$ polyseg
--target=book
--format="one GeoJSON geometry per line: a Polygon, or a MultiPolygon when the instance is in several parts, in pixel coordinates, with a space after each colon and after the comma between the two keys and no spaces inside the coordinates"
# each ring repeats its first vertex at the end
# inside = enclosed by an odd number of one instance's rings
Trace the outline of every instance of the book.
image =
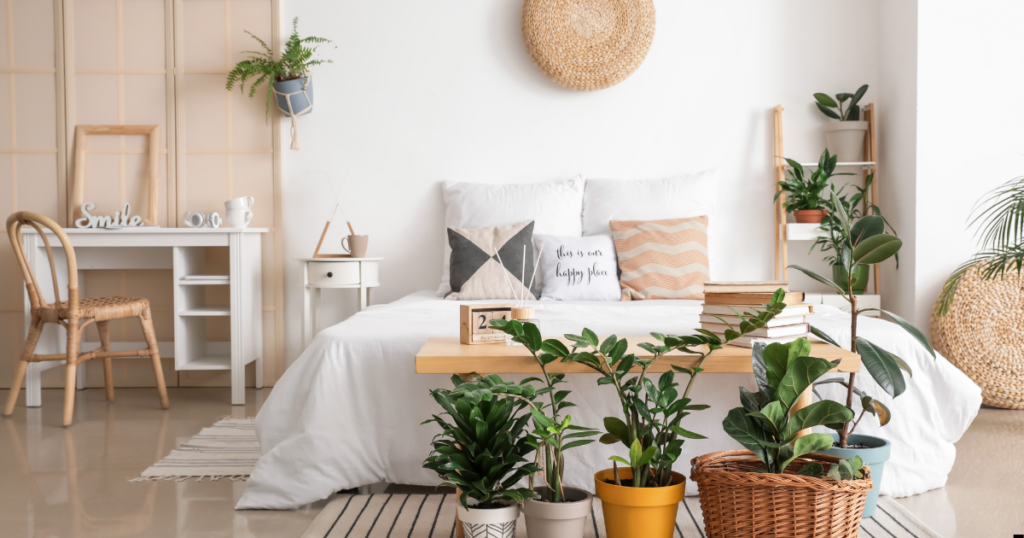
{"type": "Polygon", "coordinates": [[[704,284],[705,288],[705,292],[722,293],[739,293],[762,292],[772,293],[781,288],[785,291],[789,292],[789,285],[788,281],[723,281],[719,282],[708,282],[704,284]]]}
{"type": "MultiPolygon", "coordinates": [[[[752,348],[754,342],[762,342],[766,344],[777,343],[788,343],[796,340],[802,337],[807,337],[812,336],[808,333],[804,334],[774,338],[767,338],[743,336],[734,340],[730,341],[728,345],[733,345],[741,347],[752,348]]],[[[724,339],[724,335],[718,334],[719,338],[724,339]]]]}
{"type": "MultiPolygon", "coordinates": [[[[703,304],[702,315],[724,315],[735,316],[735,312],[743,313],[748,312],[757,313],[765,310],[762,304],[730,305],[713,305],[703,304]]],[[[776,315],[775,318],[794,316],[805,316],[813,313],[813,305],[806,303],[795,304],[787,305],[780,314],[776,315]]]]}
{"type": "MultiPolygon", "coordinates": [[[[769,328],[774,327],[788,326],[798,324],[802,324],[806,322],[806,316],[799,315],[793,316],[775,316],[764,325],[769,328]]],[[[704,323],[722,324],[723,320],[728,323],[734,325],[738,325],[742,320],[738,317],[734,315],[718,315],[718,318],[714,315],[702,314],[699,320],[704,323]]]]}
{"type": "MultiPolygon", "coordinates": [[[[768,292],[748,293],[717,293],[705,291],[705,304],[710,305],[757,305],[766,304],[771,301],[773,293],[768,292]]],[[[783,302],[788,305],[802,303],[804,299],[804,292],[789,292],[785,294],[783,302]]]]}
{"type": "MultiPolygon", "coordinates": [[[[797,336],[807,334],[810,330],[808,324],[801,323],[797,324],[777,327],[765,327],[759,328],[745,334],[744,336],[767,338],[774,338],[790,336],[797,336]]],[[[702,322],[701,327],[717,334],[722,334],[730,327],[721,323],[710,323],[702,322]]]]}

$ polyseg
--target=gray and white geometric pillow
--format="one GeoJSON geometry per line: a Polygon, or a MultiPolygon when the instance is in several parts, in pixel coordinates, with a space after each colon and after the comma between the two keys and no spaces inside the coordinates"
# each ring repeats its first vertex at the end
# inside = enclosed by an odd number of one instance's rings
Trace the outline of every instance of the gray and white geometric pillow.
{"type": "Polygon", "coordinates": [[[511,225],[472,229],[447,229],[448,237],[452,252],[450,260],[450,282],[452,291],[444,297],[450,300],[513,300],[515,296],[509,286],[509,280],[515,289],[515,294],[522,294],[525,289],[526,300],[536,300],[536,291],[524,287],[531,284],[534,268],[533,235],[534,224],[533,220],[511,225]],[[508,271],[507,276],[499,261],[499,257],[508,271]]]}

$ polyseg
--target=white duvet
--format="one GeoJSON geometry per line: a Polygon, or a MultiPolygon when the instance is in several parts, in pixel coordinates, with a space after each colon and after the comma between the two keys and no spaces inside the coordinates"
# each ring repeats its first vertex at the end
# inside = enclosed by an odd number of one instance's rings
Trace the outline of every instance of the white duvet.
{"type": "MultiPolygon", "coordinates": [[[[320,333],[277,383],[255,421],[263,453],[236,508],[289,509],[327,497],[338,490],[380,482],[420,485],[437,485],[438,477],[420,467],[436,427],[419,423],[440,411],[428,393],[431,388],[451,386],[449,376],[415,374],[414,355],[430,336],[458,336],[458,302],[439,300],[433,292],[419,292],[387,305],[375,306],[320,333]]],[[[894,417],[884,429],[869,417],[862,420],[857,432],[886,437],[893,443],[891,460],[887,466],[881,494],[907,496],[943,486],[955,460],[955,443],[975,418],[981,403],[980,388],[942,357],[934,359],[896,324],[864,317],[859,321],[859,334],[902,357],[914,370],[905,393],[893,401],[886,396],[867,374],[857,376],[856,385],[887,403],[894,417]]],[[[698,323],[699,301],[636,301],[632,302],[533,302],[543,335],[579,334],[585,326],[603,336],[645,335],[651,331],[688,335],[698,323]]],[[[738,405],[738,386],[756,387],[751,374],[708,374],[699,378],[692,395],[695,402],[710,404],[711,408],[687,417],[685,427],[708,436],[707,440],[687,441],[676,470],[688,475],[689,460],[702,453],[740,447],[722,431],[721,422],[729,409],[738,405]]],[[[574,423],[601,428],[603,417],[621,413],[612,388],[596,385],[596,374],[568,375],[574,423]]],[[[571,450],[565,478],[568,485],[593,490],[593,473],[609,465],[608,458],[623,448],[595,443],[571,450]]],[[[840,342],[848,341],[849,315],[822,305],[811,321],[840,342]]],[[[687,494],[696,494],[695,485],[687,481],[687,494]]]]}

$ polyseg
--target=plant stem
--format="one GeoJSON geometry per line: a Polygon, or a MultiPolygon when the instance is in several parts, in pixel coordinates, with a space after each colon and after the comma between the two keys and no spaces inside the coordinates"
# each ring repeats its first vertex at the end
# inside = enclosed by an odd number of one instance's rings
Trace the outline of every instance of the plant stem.
{"type": "MultiPolygon", "coordinates": [[[[849,297],[851,306],[851,341],[850,346],[852,352],[856,353],[857,309],[858,300],[852,289],[852,271],[850,271],[849,297]]],[[[845,423],[842,429],[839,433],[839,443],[841,448],[847,448],[848,444],[848,439],[852,432],[849,423],[845,423]]],[[[846,406],[852,409],[854,393],[854,388],[855,372],[850,372],[849,379],[846,406]]]]}

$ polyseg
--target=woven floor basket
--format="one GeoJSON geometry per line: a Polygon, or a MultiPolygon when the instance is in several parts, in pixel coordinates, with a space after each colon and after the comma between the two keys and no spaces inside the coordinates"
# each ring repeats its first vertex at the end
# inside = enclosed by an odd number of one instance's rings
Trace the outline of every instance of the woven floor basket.
{"type": "Polygon", "coordinates": [[[539,68],[558,84],[574,90],[597,90],[615,85],[628,77],[641,65],[652,43],[655,29],[655,11],[653,0],[524,0],[522,15],[522,31],[528,53],[539,68]]]}
{"type": "MultiPolygon", "coordinates": [[[[745,449],[710,453],[693,459],[691,477],[698,485],[707,538],[857,538],[866,500],[873,485],[869,472],[866,479],[839,482],[832,480],[786,474],[782,475],[748,472],[760,465],[760,461],[745,449]]],[[[787,468],[787,472],[796,472],[808,463],[819,462],[827,468],[840,459],[832,456],[814,454],[799,458],[787,468]]]]}
{"type": "Polygon", "coordinates": [[[1009,270],[1002,280],[982,280],[977,271],[972,269],[965,276],[959,286],[950,310],[945,316],[937,317],[937,303],[931,318],[931,339],[934,348],[981,387],[984,404],[1000,408],[1024,409],[1024,290],[1015,270],[1009,270]]]}

